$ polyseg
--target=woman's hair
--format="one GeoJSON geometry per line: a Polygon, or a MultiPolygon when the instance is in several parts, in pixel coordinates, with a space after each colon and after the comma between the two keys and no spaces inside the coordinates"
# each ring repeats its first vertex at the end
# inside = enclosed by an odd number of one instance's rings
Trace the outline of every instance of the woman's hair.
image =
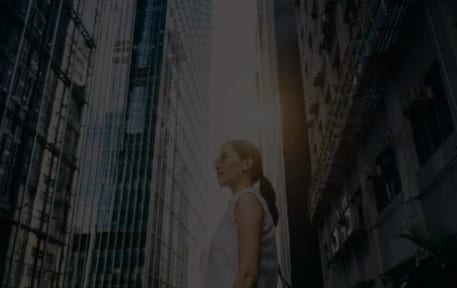
{"type": "Polygon", "coordinates": [[[263,173],[263,169],[262,158],[259,150],[256,146],[249,142],[245,140],[233,140],[226,143],[232,145],[234,151],[238,153],[241,159],[252,158],[253,162],[251,173],[252,180],[255,184],[258,180],[260,184],[260,192],[266,201],[271,215],[273,219],[274,224],[277,225],[279,216],[278,210],[276,204],[276,198],[274,189],[269,179],[265,177],[263,173]]]}

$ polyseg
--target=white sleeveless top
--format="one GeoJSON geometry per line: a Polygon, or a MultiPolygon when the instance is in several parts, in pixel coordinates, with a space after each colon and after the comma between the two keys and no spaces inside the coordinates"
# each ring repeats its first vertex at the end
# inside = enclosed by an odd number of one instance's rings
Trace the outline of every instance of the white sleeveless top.
{"type": "Polygon", "coordinates": [[[235,209],[237,200],[246,193],[250,193],[256,197],[259,201],[264,210],[264,217],[262,234],[261,238],[260,261],[258,284],[257,288],[276,288],[278,279],[278,264],[275,231],[275,226],[267,204],[257,187],[253,186],[244,189],[232,195],[228,202],[227,209],[212,239],[209,251],[207,274],[204,288],[233,288],[238,268],[238,243],[236,226],[235,221],[235,209]]]}

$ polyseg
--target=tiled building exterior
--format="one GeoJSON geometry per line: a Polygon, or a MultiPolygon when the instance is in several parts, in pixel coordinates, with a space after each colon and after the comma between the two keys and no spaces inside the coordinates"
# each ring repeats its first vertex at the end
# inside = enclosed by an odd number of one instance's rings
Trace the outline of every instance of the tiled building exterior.
{"type": "Polygon", "coordinates": [[[421,251],[409,241],[397,236],[415,226],[430,231],[443,228],[450,233],[457,232],[456,213],[457,195],[454,190],[456,175],[455,151],[457,118],[456,75],[457,44],[455,37],[456,4],[451,1],[389,1],[362,1],[296,0],[297,22],[308,131],[311,156],[312,180],[309,190],[309,207],[313,221],[319,228],[319,235],[324,287],[401,287],[406,271],[414,266],[421,251]]]}

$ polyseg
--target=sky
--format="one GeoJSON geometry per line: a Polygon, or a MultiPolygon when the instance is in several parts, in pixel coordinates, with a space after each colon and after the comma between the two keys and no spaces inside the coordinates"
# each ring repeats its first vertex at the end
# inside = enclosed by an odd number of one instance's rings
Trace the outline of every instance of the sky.
{"type": "MultiPolygon", "coordinates": [[[[216,158],[221,145],[231,139],[244,139],[254,141],[255,129],[255,113],[252,113],[255,99],[254,48],[255,39],[253,15],[255,0],[213,0],[213,18],[210,101],[210,159],[216,158]]],[[[211,160],[208,183],[208,240],[210,239],[225,209],[226,201],[231,192],[226,189],[221,190],[216,180],[216,175],[213,169],[211,160]]]]}

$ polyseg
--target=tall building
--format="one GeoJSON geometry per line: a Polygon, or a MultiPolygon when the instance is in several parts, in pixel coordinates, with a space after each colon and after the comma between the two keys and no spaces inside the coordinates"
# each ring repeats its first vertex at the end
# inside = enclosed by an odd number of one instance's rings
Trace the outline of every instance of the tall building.
{"type": "MultiPolygon", "coordinates": [[[[92,53],[95,47],[92,28],[96,23],[95,16],[88,22],[82,22],[81,1],[0,1],[0,101],[0,191],[0,224],[2,231],[0,238],[0,287],[61,287],[63,266],[68,240],[68,208],[73,203],[72,180],[79,167],[79,140],[87,101],[86,88],[89,81],[92,53]]],[[[94,1],[92,14],[98,12],[94,1]]]]}
{"type": "MultiPolygon", "coordinates": [[[[213,128],[214,154],[219,153],[218,148],[228,141],[235,139],[244,139],[252,142],[258,147],[262,155],[264,173],[271,181],[276,193],[276,202],[280,214],[278,226],[276,230],[278,254],[283,274],[289,281],[290,267],[287,214],[283,151],[281,115],[279,103],[274,6],[274,1],[267,0],[233,1],[215,1],[215,13],[219,13],[216,24],[218,33],[214,35],[214,77],[212,82],[213,94],[211,98],[213,128]],[[238,20],[233,21],[234,17],[238,20]]],[[[224,210],[225,196],[231,194],[228,188],[217,191],[216,177],[211,170],[209,182],[214,179],[214,191],[209,193],[209,211],[215,220],[210,227],[214,229],[217,225],[224,210]]]]}
{"type": "Polygon", "coordinates": [[[82,166],[76,189],[76,205],[72,212],[72,246],[66,272],[66,287],[200,287],[202,283],[202,265],[206,240],[205,198],[208,142],[208,101],[211,7],[211,0],[188,1],[143,0],[125,1],[105,1],[106,17],[100,20],[103,39],[95,57],[94,70],[95,79],[88,92],[94,103],[90,108],[83,148],[82,166]]]}
{"type": "Polygon", "coordinates": [[[311,223],[306,203],[311,174],[309,149],[308,145],[304,97],[300,66],[300,61],[295,10],[294,2],[289,0],[277,0],[275,4],[275,25],[277,38],[278,72],[280,101],[282,113],[282,126],[285,179],[285,185],[287,204],[290,249],[291,275],[290,282],[293,287],[306,287],[321,288],[322,284],[320,258],[316,225],[311,223]]]}
{"type": "Polygon", "coordinates": [[[400,1],[383,0],[379,1],[340,1],[322,0],[306,1],[296,0],[296,5],[302,74],[311,161],[312,180],[309,192],[308,205],[313,221],[318,227],[324,287],[403,287],[411,270],[424,259],[421,249],[399,235],[415,227],[430,233],[444,228],[450,234],[457,233],[456,212],[457,196],[453,192],[456,176],[455,148],[457,119],[456,100],[457,45],[454,38],[455,31],[456,3],[449,1],[410,0],[400,1]]]}
{"type": "Polygon", "coordinates": [[[279,261],[283,277],[290,283],[291,271],[290,249],[288,216],[287,193],[285,183],[286,179],[284,163],[283,131],[279,89],[276,28],[275,23],[275,10],[274,1],[266,0],[259,0],[255,2],[256,11],[254,19],[255,27],[255,63],[253,71],[255,75],[255,107],[253,111],[257,121],[258,143],[263,159],[264,173],[271,182],[276,192],[276,199],[279,212],[279,221],[276,233],[277,237],[279,261]]]}

